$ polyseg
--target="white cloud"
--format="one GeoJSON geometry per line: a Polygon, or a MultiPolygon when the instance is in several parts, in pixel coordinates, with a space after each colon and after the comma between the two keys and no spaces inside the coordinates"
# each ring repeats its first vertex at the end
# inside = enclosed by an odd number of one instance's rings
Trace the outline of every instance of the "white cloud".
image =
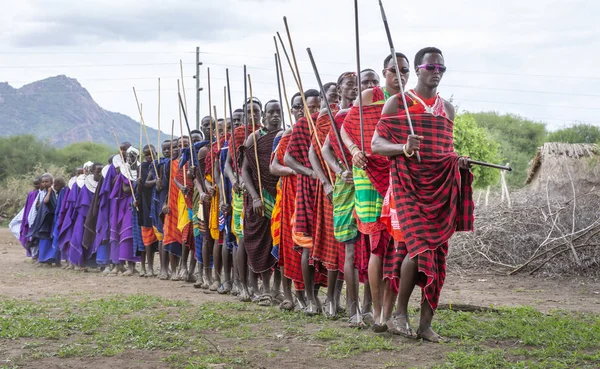
{"type": "MultiPolygon", "coordinates": [[[[146,122],[156,127],[156,77],[162,77],[162,129],[166,121],[177,117],[176,94],[176,79],[179,74],[178,59],[184,59],[186,76],[194,75],[195,46],[199,45],[203,54],[201,108],[203,116],[208,113],[206,66],[211,68],[214,105],[222,112],[222,92],[226,65],[230,69],[234,104],[239,107],[243,98],[242,64],[246,63],[252,76],[255,94],[265,101],[277,96],[273,56],[274,50],[272,36],[279,30],[285,38],[282,16],[287,16],[290,26],[305,88],[317,86],[304,49],[311,47],[324,81],[334,80],[341,72],[355,69],[354,30],[352,0],[265,1],[243,0],[199,1],[76,1],[68,0],[53,1],[31,0],[4,6],[0,19],[0,79],[17,86],[53,75],[64,74],[78,79],[102,107],[138,118],[131,88],[134,84],[144,105],[146,122]],[[92,64],[96,67],[73,67],[92,64]]],[[[411,60],[418,49],[425,46],[437,46],[443,50],[449,70],[440,89],[443,96],[453,96],[462,109],[475,111],[488,110],[517,113],[538,120],[545,118],[550,127],[556,128],[574,121],[586,121],[600,125],[598,97],[581,95],[600,95],[596,90],[600,77],[594,63],[600,53],[600,36],[595,17],[600,11],[600,5],[593,0],[564,2],[535,0],[527,1],[508,0],[501,3],[471,0],[449,2],[434,0],[424,3],[410,3],[385,0],[385,5],[396,49],[407,54],[411,60]],[[524,92],[506,90],[536,91],[556,93],[524,92]]],[[[360,0],[361,59],[363,68],[381,69],[382,60],[389,52],[376,0],[360,0]]],[[[194,80],[187,77],[185,81],[191,118],[195,117],[194,80]]],[[[284,59],[285,80],[290,97],[297,89],[284,59]]],[[[414,86],[416,79],[413,74],[408,86],[414,86]]]]}

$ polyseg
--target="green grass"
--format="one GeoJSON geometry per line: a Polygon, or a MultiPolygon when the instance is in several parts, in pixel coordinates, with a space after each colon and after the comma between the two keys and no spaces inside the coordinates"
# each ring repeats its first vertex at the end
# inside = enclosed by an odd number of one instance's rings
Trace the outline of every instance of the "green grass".
{"type": "MultiPolygon", "coordinates": [[[[411,350],[421,347],[420,343],[387,335],[377,335],[367,330],[358,331],[347,328],[344,320],[333,322],[319,316],[310,318],[296,313],[283,313],[275,308],[261,308],[255,305],[232,302],[212,302],[194,306],[188,302],[143,295],[131,295],[97,299],[78,295],[76,299],[56,298],[37,301],[0,299],[0,348],[13,342],[20,348],[21,355],[1,364],[3,368],[15,368],[46,357],[70,358],[77,357],[111,357],[130,350],[139,350],[158,353],[168,365],[174,368],[207,368],[218,364],[228,368],[262,364],[264,360],[276,360],[289,354],[305,355],[297,349],[303,345],[309,349],[306,360],[317,360],[319,365],[327,366],[342,360],[362,360],[367,354],[375,367],[392,367],[407,360],[411,350]]],[[[434,320],[434,329],[454,341],[449,344],[425,346],[437,351],[444,359],[437,363],[437,369],[533,368],[538,369],[581,368],[600,368],[600,315],[554,311],[547,315],[525,307],[501,309],[497,312],[467,313],[452,311],[439,311],[434,320]]]]}

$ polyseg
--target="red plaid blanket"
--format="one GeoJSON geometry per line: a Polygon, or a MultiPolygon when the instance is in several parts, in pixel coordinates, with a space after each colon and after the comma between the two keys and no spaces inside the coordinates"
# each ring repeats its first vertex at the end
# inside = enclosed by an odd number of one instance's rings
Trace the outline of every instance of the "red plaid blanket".
{"type": "MultiPolygon", "coordinates": [[[[427,249],[434,249],[448,240],[456,230],[473,230],[472,174],[458,169],[458,156],[454,150],[453,141],[453,122],[443,117],[435,117],[429,114],[417,114],[412,116],[415,133],[424,136],[420,151],[422,162],[418,163],[415,157],[407,158],[403,155],[392,158],[391,176],[392,180],[392,189],[398,215],[409,253],[412,257],[427,249]]],[[[377,127],[378,135],[394,143],[404,143],[410,132],[405,116],[383,116],[377,127]]]]}
{"type": "MultiPolygon", "coordinates": [[[[314,222],[313,247],[312,258],[321,263],[328,270],[338,270],[338,254],[342,245],[336,241],[334,236],[333,215],[333,205],[327,198],[322,184],[319,181],[316,188],[314,222]]],[[[322,144],[331,130],[331,123],[328,115],[321,115],[316,122],[316,137],[313,133],[312,142],[324,172],[327,174],[327,165],[323,158],[321,150],[318,149],[316,138],[317,136],[322,144]]]]}
{"type": "MultiPolygon", "coordinates": [[[[371,147],[371,141],[373,136],[383,108],[382,104],[363,106],[363,114],[364,136],[365,146],[364,151],[369,156],[366,171],[368,176],[376,190],[384,197],[389,185],[389,174],[390,162],[387,157],[379,155],[373,155],[371,147]]],[[[360,120],[360,110],[358,106],[354,106],[349,112],[344,120],[343,127],[356,146],[361,147],[360,120]]]]}
{"type": "MultiPolygon", "coordinates": [[[[349,165],[352,165],[352,157],[349,151],[346,146],[342,144],[343,154],[340,150],[340,146],[334,131],[332,129],[328,136],[333,150],[335,155],[341,162],[343,165],[343,157],[344,155],[349,165]]],[[[344,111],[340,111],[335,117],[335,122],[338,132],[340,132],[344,121],[348,113],[348,109],[344,111]]]]}

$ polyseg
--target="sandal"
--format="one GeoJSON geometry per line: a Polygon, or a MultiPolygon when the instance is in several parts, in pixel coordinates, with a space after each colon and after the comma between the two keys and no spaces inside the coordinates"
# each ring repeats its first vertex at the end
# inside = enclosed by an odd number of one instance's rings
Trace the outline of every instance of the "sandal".
{"type": "Polygon", "coordinates": [[[316,306],[314,302],[310,301],[308,301],[308,304],[304,310],[304,313],[309,316],[314,316],[319,314],[319,311],[318,306],[316,306]]]}
{"type": "Polygon", "coordinates": [[[356,314],[351,317],[350,317],[348,321],[350,329],[351,328],[355,328],[362,329],[366,327],[366,325],[362,318],[363,317],[359,314],[356,314]]]}
{"type": "Polygon", "coordinates": [[[399,314],[389,319],[386,323],[388,330],[391,334],[398,335],[408,338],[412,338],[412,339],[416,338],[410,326],[409,319],[409,315],[399,314]],[[400,318],[404,318],[404,322],[400,322],[400,318]]]}
{"type": "Polygon", "coordinates": [[[259,306],[265,306],[263,307],[271,306],[273,303],[273,297],[269,294],[264,294],[259,297],[257,302],[259,306]]]}
{"type": "Polygon", "coordinates": [[[287,311],[293,311],[294,309],[294,304],[292,301],[288,300],[285,300],[279,304],[279,306],[280,310],[287,311]]]}
{"type": "Polygon", "coordinates": [[[386,332],[388,328],[386,324],[381,324],[375,323],[371,326],[371,330],[376,333],[382,333],[386,332]]]}
{"type": "Polygon", "coordinates": [[[451,342],[451,340],[447,338],[441,336],[435,332],[433,330],[431,327],[429,327],[423,331],[418,330],[416,338],[418,339],[422,339],[424,341],[435,343],[447,343],[451,342]],[[427,332],[431,332],[433,334],[429,335],[424,335],[422,334],[427,332]]]}
{"type": "Polygon", "coordinates": [[[336,317],[336,312],[333,306],[333,302],[328,300],[326,300],[324,305],[323,306],[323,312],[326,318],[331,319],[335,319],[336,317]]]}
{"type": "Polygon", "coordinates": [[[223,284],[217,289],[218,294],[227,294],[231,292],[232,287],[231,282],[228,281],[223,284]]]}
{"type": "Polygon", "coordinates": [[[212,281],[214,282],[210,285],[209,290],[213,292],[217,291],[218,290],[220,285],[218,281],[212,281]]]}
{"type": "Polygon", "coordinates": [[[274,296],[273,297],[276,303],[280,304],[284,302],[285,298],[284,294],[280,291],[274,296]]]}

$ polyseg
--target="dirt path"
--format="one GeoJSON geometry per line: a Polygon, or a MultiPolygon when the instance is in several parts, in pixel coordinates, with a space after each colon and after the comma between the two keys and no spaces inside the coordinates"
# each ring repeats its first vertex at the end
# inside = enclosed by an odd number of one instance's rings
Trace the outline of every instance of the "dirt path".
{"type": "MultiPolygon", "coordinates": [[[[0,296],[30,299],[40,299],[59,295],[104,296],[114,294],[148,294],[173,299],[181,299],[197,304],[208,301],[228,301],[231,297],[204,293],[193,288],[191,284],[133,277],[104,277],[97,273],[83,273],[69,272],[54,268],[42,268],[32,265],[24,254],[23,248],[7,229],[0,229],[0,268],[2,275],[0,282],[0,296]]],[[[468,304],[483,306],[512,306],[529,305],[541,311],[548,311],[559,308],[576,311],[593,312],[600,312],[600,282],[580,279],[547,279],[524,276],[510,277],[496,275],[489,273],[480,273],[463,276],[454,275],[450,272],[442,294],[441,303],[468,304]]]]}

